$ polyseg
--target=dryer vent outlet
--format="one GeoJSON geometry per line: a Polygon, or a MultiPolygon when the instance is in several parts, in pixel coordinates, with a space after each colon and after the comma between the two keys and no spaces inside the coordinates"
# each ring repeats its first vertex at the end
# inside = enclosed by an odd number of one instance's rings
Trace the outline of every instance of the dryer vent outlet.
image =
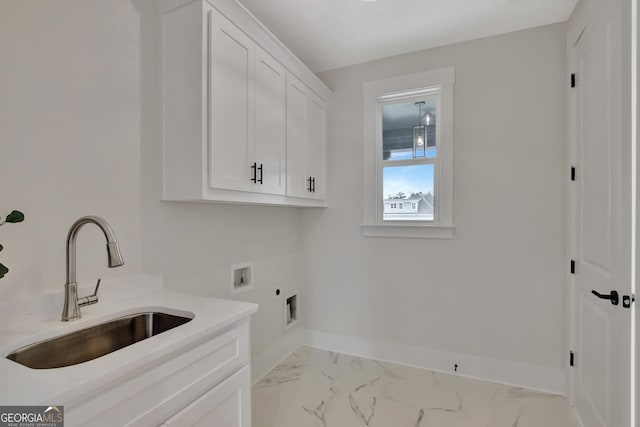
{"type": "Polygon", "coordinates": [[[297,294],[291,294],[285,298],[284,311],[285,311],[284,315],[285,323],[285,329],[291,328],[298,320],[299,310],[297,294]]]}

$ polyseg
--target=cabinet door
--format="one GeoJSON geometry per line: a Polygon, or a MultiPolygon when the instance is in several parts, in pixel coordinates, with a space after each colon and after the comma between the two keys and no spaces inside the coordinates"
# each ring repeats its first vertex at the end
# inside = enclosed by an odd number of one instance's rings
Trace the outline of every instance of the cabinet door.
{"type": "Polygon", "coordinates": [[[211,30],[209,114],[209,186],[215,188],[245,191],[251,191],[251,150],[254,129],[253,112],[253,66],[255,58],[255,45],[251,39],[231,22],[214,9],[211,30]]]}
{"type": "Polygon", "coordinates": [[[308,197],[310,192],[308,190],[309,186],[306,164],[307,154],[307,112],[306,114],[308,90],[306,86],[291,74],[287,74],[286,105],[286,128],[287,172],[287,195],[293,197],[308,197]]]}
{"type": "Polygon", "coordinates": [[[325,199],[325,175],[324,171],[325,163],[325,104],[323,100],[311,92],[308,97],[307,114],[307,174],[313,179],[312,190],[308,197],[316,199],[325,199]]]}
{"type": "Polygon", "coordinates": [[[286,124],[285,120],[286,116],[285,104],[286,74],[283,66],[261,48],[256,46],[255,75],[255,155],[254,160],[261,169],[257,173],[258,177],[262,182],[254,185],[255,190],[263,193],[284,195],[286,190],[286,156],[285,152],[286,146],[286,124]]]}
{"type": "Polygon", "coordinates": [[[205,427],[251,427],[251,405],[250,368],[246,366],[206,393],[166,421],[161,426],[171,426],[180,427],[192,426],[205,427]]]}

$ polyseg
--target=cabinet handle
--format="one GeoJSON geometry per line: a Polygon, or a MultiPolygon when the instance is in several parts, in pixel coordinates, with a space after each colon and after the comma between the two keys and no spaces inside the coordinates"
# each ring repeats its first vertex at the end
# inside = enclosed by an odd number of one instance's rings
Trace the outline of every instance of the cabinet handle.
{"type": "Polygon", "coordinates": [[[262,184],[263,184],[263,164],[261,163],[259,168],[257,168],[260,172],[260,178],[258,180],[259,183],[262,184]]]}
{"type": "Polygon", "coordinates": [[[310,177],[306,180],[308,181],[308,186],[307,191],[312,192],[312,177],[310,177]]]}
{"type": "Polygon", "coordinates": [[[315,177],[313,177],[312,180],[312,189],[311,191],[315,193],[316,189],[315,182],[315,177]]]}
{"type": "Polygon", "coordinates": [[[255,161],[252,166],[251,164],[252,173],[252,177],[251,180],[253,183],[257,183],[257,164],[255,161]]]}

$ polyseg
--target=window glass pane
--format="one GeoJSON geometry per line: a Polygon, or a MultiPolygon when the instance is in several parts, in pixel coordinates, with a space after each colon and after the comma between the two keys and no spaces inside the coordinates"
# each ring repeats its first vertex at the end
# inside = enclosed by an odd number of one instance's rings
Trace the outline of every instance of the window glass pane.
{"type": "Polygon", "coordinates": [[[390,166],[383,168],[383,221],[406,221],[410,220],[429,221],[434,220],[434,164],[423,164],[422,165],[390,166]]]}
{"type": "Polygon", "coordinates": [[[424,157],[431,158],[436,157],[436,97],[432,96],[404,103],[385,105],[382,108],[383,160],[401,160],[424,157]]]}

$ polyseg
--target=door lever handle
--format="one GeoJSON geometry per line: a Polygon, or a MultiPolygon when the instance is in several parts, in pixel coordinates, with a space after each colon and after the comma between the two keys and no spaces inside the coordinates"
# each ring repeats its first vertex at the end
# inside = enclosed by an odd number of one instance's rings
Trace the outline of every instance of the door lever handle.
{"type": "Polygon", "coordinates": [[[592,290],[592,294],[596,296],[601,299],[606,299],[610,300],[612,305],[618,305],[619,303],[619,295],[617,291],[613,290],[608,295],[606,294],[601,294],[595,290],[592,290]]]}

